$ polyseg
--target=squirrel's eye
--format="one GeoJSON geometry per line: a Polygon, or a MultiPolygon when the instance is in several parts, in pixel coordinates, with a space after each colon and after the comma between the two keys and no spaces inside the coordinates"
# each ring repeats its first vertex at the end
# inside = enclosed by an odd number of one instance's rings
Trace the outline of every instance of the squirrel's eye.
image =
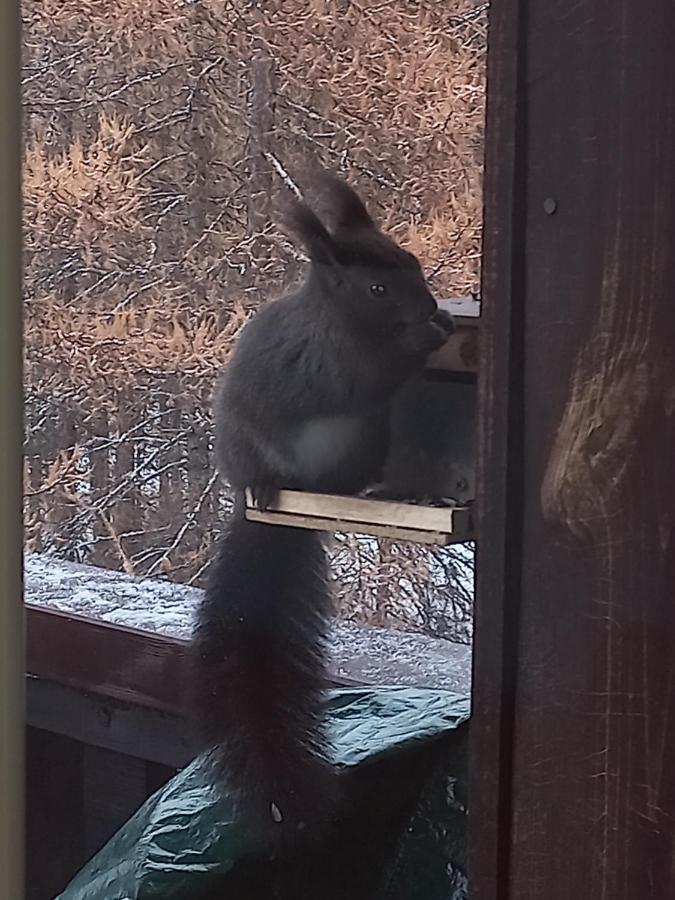
{"type": "Polygon", "coordinates": [[[370,289],[371,293],[377,296],[381,296],[386,293],[386,289],[384,285],[378,284],[371,284],[370,289]]]}

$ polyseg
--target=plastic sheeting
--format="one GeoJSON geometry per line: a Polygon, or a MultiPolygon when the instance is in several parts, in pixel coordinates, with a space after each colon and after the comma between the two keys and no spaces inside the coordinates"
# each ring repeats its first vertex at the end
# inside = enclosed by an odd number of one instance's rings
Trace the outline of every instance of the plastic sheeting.
{"type": "Polygon", "coordinates": [[[466,728],[461,727],[469,718],[469,699],[450,692],[410,688],[335,689],[328,697],[327,706],[334,761],[343,779],[350,810],[330,845],[307,855],[285,860],[268,858],[236,820],[226,802],[220,800],[211,786],[209,753],[199,757],[150,798],[73,880],[57,900],[201,900],[305,900],[366,900],[466,900],[465,851],[466,815],[466,728]]]}

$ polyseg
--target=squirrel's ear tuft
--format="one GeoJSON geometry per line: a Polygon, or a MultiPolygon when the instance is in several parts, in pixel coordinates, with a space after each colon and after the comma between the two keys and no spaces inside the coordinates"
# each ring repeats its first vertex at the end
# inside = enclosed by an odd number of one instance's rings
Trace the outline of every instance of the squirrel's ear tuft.
{"type": "Polygon", "coordinates": [[[335,263],[336,256],[332,238],[325,227],[313,211],[305,204],[299,201],[293,201],[287,205],[283,221],[288,230],[300,240],[308,252],[310,258],[313,262],[322,263],[335,263]]]}
{"type": "Polygon", "coordinates": [[[363,202],[357,194],[348,184],[335,174],[324,170],[316,176],[317,183],[328,204],[332,229],[336,232],[344,230],[365,229],[377,230],[377,226],[367,210],[363,202]]]}

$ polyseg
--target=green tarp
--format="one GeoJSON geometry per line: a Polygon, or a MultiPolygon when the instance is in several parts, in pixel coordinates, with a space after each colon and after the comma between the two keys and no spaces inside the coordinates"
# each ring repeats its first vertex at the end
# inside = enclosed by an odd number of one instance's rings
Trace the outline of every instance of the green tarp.
{"type": "Polygon", "coordinates": [[[337,689],[330,693],[327,703],[334,762],[342,775],[350,810],[329,847],[288,861],[268,859],[233,818],[226,803],[219,801],[209,783],[210,757],[203,754],[152,796],[72,881],[57,900],[196,900],[210,898],[222,900],[359,900],[467,900],[465,862],[467,741],[468,699],[446,691],[395,687],[387,688],[337,689]]]}

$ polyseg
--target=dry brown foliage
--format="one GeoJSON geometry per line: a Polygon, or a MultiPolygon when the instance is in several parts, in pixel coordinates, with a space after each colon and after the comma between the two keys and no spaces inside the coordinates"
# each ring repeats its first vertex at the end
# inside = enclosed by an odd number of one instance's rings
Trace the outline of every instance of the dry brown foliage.
{"type": "MultiPolygon", "coordinates": [[[[28,546],[91,562],[199,582],[218,517],[227,503],[212,475],[210,401],[214,379],[245,316],[298,274],[302,259],[275,223],[275,213],[290,190],[306,186],[308,171],[319,162],[340,170],[363,192],[388,229],[419,256],[438,295],[450,296],[477,288],[479,273],[486,5],[467,0],[446,4],[428,0],[273,0],[264,4],[235,0],[25,0],[24,14],[26,377],[27,381],[26,510],[28,546]]],[[[347,536],[339,546],[342,613],[365,620],[441,633],[465,633],[470,597],[457,579],[464,561],[452,552],[435,556],[375,542],[357,545],[347,536]]]]}

